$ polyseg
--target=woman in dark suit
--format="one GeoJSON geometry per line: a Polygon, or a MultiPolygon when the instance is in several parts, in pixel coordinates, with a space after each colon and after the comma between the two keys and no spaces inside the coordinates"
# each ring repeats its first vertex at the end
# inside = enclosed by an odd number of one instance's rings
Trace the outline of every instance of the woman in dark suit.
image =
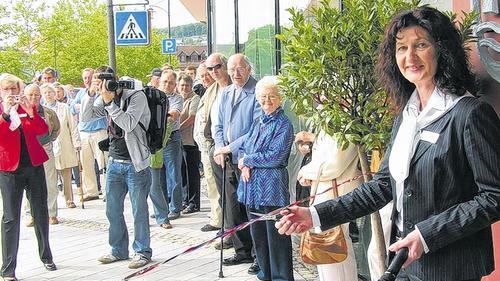
{"type": "Polygon", "coordinates": [[[479,280],[494,270],[491,224],[500,218],[500,141],[500,121],[492,108],[474,97],[474,77],[470,71],[466,53],[458,32],[449,18],[437,10],[429,7],[422,7],[396,15],[388,25],[381,47],[377,69],[386,90],[400,112],[394,123],[390,144],[380,168],[373,180],[360,186],[350,193],[311,208],[294,207],[276,226],[280,233],[302,232],[314,226],[319,226],[326,229],[374,212],[394,199],[392,244],[389,251],[397,251],[403,247],[409,247],[409,256],[397,280],[449,281],[470,280],[479,280]]]}
{"type": "MultiPolygon", "coordinates": [[[[2,256],[3,262],[1,270],[1,274],[4,280],[16,280],[15,273],[19,241],[21,206],[24,190],[26,190],[27,197],[31,204],[31,213],[34,219],[35,233],[37,238],[40,258],[48,271],[56,270],[49,244],[48,210],[47,203],[47,189],[43,164],[48,158],[37,137],[45,134],[49,131],[46,122],[37,114],[36,105],[30,103],[26,97],[20,95],[21,79],[9,74],[2,74],[0,78],[0,94],[1,98],[0,115],[0,187],[3,205],[3,214],[1,224],[2,248],[2,256]]],[[[39,87],[35,85],[31,87],[39,87]]]]}

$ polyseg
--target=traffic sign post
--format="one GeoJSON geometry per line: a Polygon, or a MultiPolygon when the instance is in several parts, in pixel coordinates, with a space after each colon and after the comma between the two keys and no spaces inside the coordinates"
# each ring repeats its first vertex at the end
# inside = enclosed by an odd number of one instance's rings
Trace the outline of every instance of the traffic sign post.
{"type": "Polygon", "coordinates": [[[123,46],[148,45],[150,41],[149,15],[147,11],[114,11],[115,17],[115,39],[116,45],[123,46]]]}
{"type": "Polygon", "coordinates": [[[177,51],[176,40],[177,39],[171,38],[167,39],[163,39],[162,42],[162,54],[173,54],[175,55],[177,51]]]}

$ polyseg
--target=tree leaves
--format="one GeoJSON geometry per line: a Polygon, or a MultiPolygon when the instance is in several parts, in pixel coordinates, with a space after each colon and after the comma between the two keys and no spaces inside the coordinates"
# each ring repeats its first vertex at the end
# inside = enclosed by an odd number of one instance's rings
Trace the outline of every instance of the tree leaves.
{"type": "MultiPolygon", "coordinates": [[[[8,72],[30,81],[36,72],[48,66],[56,68],[61,74],[60,82],[81,85],[81,71],[87,67],[95,67],[108,64],[108,34],[106,5],[96,0],[59,0],[50,13],[43,2],[35,0],[23,0],[10,7],[0,5],[0,19],[16,19],[0,26],[0,38],[4,47],[0,49],[0,72],[8,72]]],[[[161,42],[162,36],[153,28],[151,34],[151,42],[150,46],[130,47],[116,47],[117,65],[118,74],[129,76],[146,81],[146,76],[153,68],[169,62],[168,56],[161,54],[161,42]]],[[[172,56],[170,62],[175,66],[179,64],[176,56],[172,56]]]]}
{"type": "Polygon", "coordinates": [[[323,0],[320,6],[311,10],[312,18],[305,18],[302,11],[290,9],[292,27],[284,30],[282,35],[276,37],[282,41],[285,63],[281,70],[280,83],[298,115],[308,117],[311,124],[338,138],[340,147],[346,147],[349,142],[362,145],[368,150],[385,148],[389,137],[392,120],[387,101],[387,96],[378,84],[374,69],[378,53],[378,46],[382,38],[385,25],[393,14],[402,9],[416,7],[416,4],[393,0],[343,0],[343,10],[331,7],[329,1],[323,0]]]}

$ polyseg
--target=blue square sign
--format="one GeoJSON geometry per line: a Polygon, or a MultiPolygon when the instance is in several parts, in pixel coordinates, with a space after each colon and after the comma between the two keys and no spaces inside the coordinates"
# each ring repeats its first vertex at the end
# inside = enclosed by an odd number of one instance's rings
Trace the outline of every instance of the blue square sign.
{"type": "Polygon", "coordinates": [[[115,19],[115,41],[116,45],[123,46],[144,45],[148,45],[150,41],[149,22],[149,15],[147,11],[114,11],[115,19]]]}
{"type": "Polygon", "coordinates": [[[163,39],[162,42],[162,54],[176,54],[177,50],[176,45],[176,39],[172,38],[168,38],[170,39],[163,39]]]}

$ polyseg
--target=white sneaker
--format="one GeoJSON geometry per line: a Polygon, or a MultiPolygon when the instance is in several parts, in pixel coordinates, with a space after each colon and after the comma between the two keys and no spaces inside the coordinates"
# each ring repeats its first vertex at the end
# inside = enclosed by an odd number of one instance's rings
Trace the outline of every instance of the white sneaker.
{"type": "Polygon", "coordinates": [[[141,254],[137,253],[136,253],[131,261],[128,266],[131,269],[136,269],[142,267],[147,264],[152,260],[141,254]]]}
{"type": "Polygon", "coordinates": [[[107,254],[98,258],[98,261],[102,263],[103,264],[107,264],[122,260],[126,260],[123,258],[117,257],[111,254],[107,254]]]}

